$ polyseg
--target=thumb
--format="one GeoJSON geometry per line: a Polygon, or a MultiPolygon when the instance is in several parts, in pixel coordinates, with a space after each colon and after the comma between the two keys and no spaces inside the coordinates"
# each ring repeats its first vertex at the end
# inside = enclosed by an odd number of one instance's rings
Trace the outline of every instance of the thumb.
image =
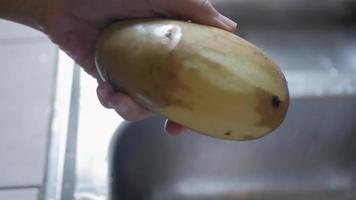
{"type": "Polygon", "coordinates": [[[174,0],[152,0],[154,8],[159,9],[156,11],[168,17],[172,17],[186,20],[190,20],[194,22],[203,24],[217,27],[231,32],[235,31],[237,25],[235,22],[219,13],[212,5],[208,0],[178,0],[180,1],[174,0]]]}

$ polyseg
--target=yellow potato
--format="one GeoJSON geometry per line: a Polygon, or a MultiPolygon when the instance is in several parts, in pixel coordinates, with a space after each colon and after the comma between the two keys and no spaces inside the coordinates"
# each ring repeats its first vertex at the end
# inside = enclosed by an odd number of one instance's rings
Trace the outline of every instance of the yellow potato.
{"type": "Polygon", "coordinates": [[[257,48],[250,43],[231,33],[212,27],[179,21],[158,19],[145,19],[141,20],[130,20],[118,22],[104,31],[98,43],[96,54],[96,64],[102,79],[109,82],[118,90],[126,91],[137,103],[146,108],[160,113],[169,119],[200,133],[217,138],[236,140],[247,140],[262,137],[278,127],[285,117],[288,108],[289,98],[286,80],[276,64],[257,48]]]}

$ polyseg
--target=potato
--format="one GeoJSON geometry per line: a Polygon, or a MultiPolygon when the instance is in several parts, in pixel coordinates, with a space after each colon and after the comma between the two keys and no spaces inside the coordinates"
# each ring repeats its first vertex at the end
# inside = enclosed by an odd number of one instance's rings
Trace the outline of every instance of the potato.
{"type": "Polygon", "coordinates": [[[185,22],[161,19],[137,19],[118,22],[104,31],[97,45],[96,58],[97,67],[102,79],[111,83],[116,90],[125,91],[139,104],[150,110],[158,112],[169,119],[200,133],[217,138],[235,140],[248,140],[262,137],[278,127],[285,117],[289,102],[289,96],[285,78],[276,64],[272,61],[260,50],[245,40],[231,33],[217,28],[185,22]]]}

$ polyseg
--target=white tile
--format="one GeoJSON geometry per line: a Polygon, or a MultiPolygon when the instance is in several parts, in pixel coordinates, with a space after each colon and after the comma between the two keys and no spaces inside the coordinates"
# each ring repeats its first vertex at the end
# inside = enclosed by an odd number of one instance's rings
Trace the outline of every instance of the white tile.
{"type": "Polygon", "coordinates": [[[45,38],[47,36],[46,35],[34,29],[21,24],[16,23],[9,21],[0,19],[0,39],[9,39],[28,38],[41,37],[45,38]]]}
{"type": "Polygon", "coordinates": [[[55,46],[45,40],[44,41],[24,44],[14,44],[0,45],[0,149],[0,187],[24,185],[41,185],[44,178],[44,170],[46,154],[47,137],[49,132],[49,128],[54,85],[57,50],[55,46]]]}
{"type": "Polygon", "coordinates": [[[0,190],[0,200],[38,200],[39,190],[34,188],[33,189],[31,188],[27,189],[26,188],[22,189],[16,189],[0,190]]]}

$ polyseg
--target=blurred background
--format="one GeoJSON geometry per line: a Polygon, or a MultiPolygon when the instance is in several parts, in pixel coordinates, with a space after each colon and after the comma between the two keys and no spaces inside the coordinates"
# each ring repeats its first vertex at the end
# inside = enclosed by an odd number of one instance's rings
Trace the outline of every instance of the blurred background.
{"type": "Polygon", "coordinates": [[[117,199],[185,199],[287,199],[292,195],[297,199],[333,199],[356,200],[356,161],[355,157],[356,145],[356,0],[211,0],[219,11],[238,22],[237,34],[257,45],[279,64],[286,76],[292,97],[290,110],[285,123],[270,136],[257,141],[244,143],[232,143],[212,140],[190,132],[180,138],[167,138],[161,131],[163,120],[159,117],[135,124],[125,124],[115,133],[116,128],[123,120],[100,106],[95,97],[95,81],[83,73],[40,32],[5,20],[0,21],[0,200],[33,200],[43,197],[49,200],[55,199],[100,200],[110,196],[110,188],[117,199]],[[63,94],[65,104],[61,104],[59,91],[64,88],[70,89],[63,94]],[[211,177],[212,173],[223,173],[221,177],[211,177]],[[67,85],[61,85],[62,80],[69,80],[67,85]],[[224,156],[230,152],[237,152],[232,156],[224,156]],[[66,127],[58,131],[57,125],[66,127]],[[173,170],[169,171],[156,170],[163,168],[173,170]],[[64,123],[58,123],[58,119],[64,119],[64,123]],[[108,168],[114,169],[110,176],[108,168]],[[241,184],[235,180],[245,180],[241,184]],[[220,198],[223,193],[228,196],[220,198]],[[221,167],[227,171],[221,172],[221,167]]]}
{"type": "Polygon", "coordinates": [[[47,152],[47,146],[53,107],[54,89],[56,76],[57,58],[58,50],[43,34],[27,27],[4,20],[0,20],[0,112],[0,200],[35,200],[39,194],[39,189],[44,184],[45,167],[47,152]]]}

